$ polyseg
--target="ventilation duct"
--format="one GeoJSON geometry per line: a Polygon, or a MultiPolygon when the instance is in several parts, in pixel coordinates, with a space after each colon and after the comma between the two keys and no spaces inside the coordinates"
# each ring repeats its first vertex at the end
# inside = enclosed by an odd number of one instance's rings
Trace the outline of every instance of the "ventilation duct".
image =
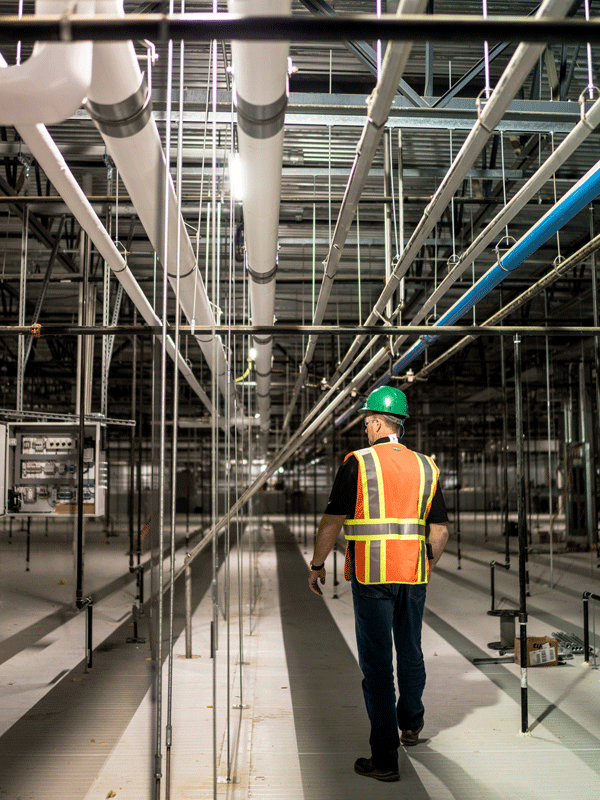
{"type": "MultiPolygon", "coordinates": [[[[155,251],[161,258],[166,251],[168,279],[174,291],[179,276],[179,294],[181,307],[190,325],[214,326],[216,321],[196,261],[194,251],[178,207],[174,188],[167,166],[156,124],[152,117],[149,90],[140,70],[133,44],[129,42],[95,42],[93,49],[92,79],[86,107],[102,136],[155,251]],[[165,251],[165,217],[167,224],[165,251]]],[[[235,391],[234,384],[229,384],[224,348],[220,338],[205,334],[196,337],[211,371],[215,374],[220,392],[226,400],[235,391]]],[[[122,0],[99,3],[103,12],[124,16],[122,0]]]]}
{"type": "MultiPolygon", "coordinates": [[[[21,64],[9,66],[4,62],[0,82],[0,125],[28,125],[57,123],[69,117],[79,109],[89,89],[92,70],[92,42],[36,43],[30,57],[21,64]]],[[[66,0],[36,0],[35,15],[63,14],[67,11],[92,17],[95,7],[93,0],[80,0],[76,3],[66,0]]]]}
{"type": "MultiPolygon", "coordinates": [[[[284,115],[287,103],[287,74],[289,46],[287,42],[256,42],[232,41],[232,48],[235,100],[238,122],[237,134],[242,176],[242,199],[252,325],[274,325],[275,286],[277,265],[277,245],[282,168],[284,115]]],[[[270,406],[272,351],[272,336],[253,336],[253,343],[257,353],[255,365],[257,405],[262,433],[267,435],[270,425],[270,406]]],[[[290,14],[290,0],[229,0],[229,12],[249,16],[290,14]]]]}

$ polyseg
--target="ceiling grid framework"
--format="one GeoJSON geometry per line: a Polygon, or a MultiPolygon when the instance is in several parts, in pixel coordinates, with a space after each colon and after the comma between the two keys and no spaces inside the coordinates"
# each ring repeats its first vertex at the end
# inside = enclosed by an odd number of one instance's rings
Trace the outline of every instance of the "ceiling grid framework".
{"type": "MultiPolygon", "coordinates": [[[[455,156],[477,119],[476,100],[484,87],[481,43],[430,43],[415,43],[402,78],[423,103],[419,104],[397,91],[389,116],[392,194],[385,193],[383,149],[377,149],[339,265],[334,291],[323,318],[325,326],[357,326],[367,319],[385,284],[385,208],[393,209],[391,253],[396,258],[415,228],[450,166],[450,146],[455,156]],[[403,232],[400,227],[399,130],[401,134],[403,232]],[[429,71],[431,94],[423,97],[429,71]]],[[[320,290],[323,267],[367,113],[367,101],[376,79],[354,50],[341,43],[290,42],[289,97],[284,128],[275,307],[276,325],[307,325],[320,290]]],[[[448,271],[451,257],[464,251],[504,204],[509,201],[580,119],[579,99],[589,80],[586,47],[553,45],[531,71],[455,195],[407,269],[404,279],[405,302],[395,321],[407,325],[448,271]]],[[[59,253],[39,316],[42,325],[75,323],[80,275],[78,226],[12,126],[0,129],[0,296],[5,324],[17,324],[23,209],[30,208],[26,313],[33,313],[61,215],[66,214],[59,253]]],[[[47,127],[79,185],[91,186],[90,202],[102,221],[111,217],[113,236],[126,244],[126,264],[152,304],[160,294],[160,266],[123,182],[108,197],[110,161],[103,141],[84,109],[64,121],[47,127]]],[[[200,275],[207,276],[207,225],[213,164],[209,87],[209,43],[186,41],[182,157],[182,212],[193,247],[198,247],[200,275]]],[[[209,279],[207,290],[213,309],[231,309],[234,322],[245,321],[243,217],[240,205],[230,202],[228,155],[237,142],[236,117],[232,107],[230,42],[218,46],[216,174],[221,274],[215,297],[209,279]],[[236,239],[230,251],[230,230],[236,239]]],[[[504,322],[593,324],[588,260],[562,276],[548,290],[548,317],[542,303],[533,301],[504,322]]],[[[599,160],[598,133],[592,133],[507,226],[508,237],[519,238],[599,160]]],[[[306,337],[283,332],[274,336],[268,452],[273,456],[306,347],[306,337]]],[[[75,377],[73,348],[37,339],[27,365],[24,402],[30,410],[53,401],[47,387],[58,378],[66,388],[75,377]]],[[[481,364],[477,345],[469,345],[457,359],[449,359],[428,379],[429,408],[444,427],[445,386],[458,379],[465,399],[481,390],[481,364]]],[[[473,313],[479,324],[552,269],[559,252],[556,237],[550,238],[503,285],[501,302],[499,290],[482,299],[473,313]]],[[[296,430],[321,391],[314,388],[329,383],[354,336],[320,336],[308,373],[303,398],[290,419],[290,432],[296,430]]],[[[132,338],[118,340],[110,371],[109,416],[128,417],[132,338]]],[[[492,242],[430,312],[438,318],[497,261],[492,242]]],[[[166,46],[158,45],[152,71],[153,113],[164,148],[167,74],[166,46]]],[[[14,407],[17,346],[15,337],[0,337],[0,366],[4,386],[2,406],[14,407]]],[[[560,231],[560,255],[567,258],[589,239],[589,212],[584,209],[560,231]]],[[[490,82],[493,89],[518,46],[490,41],[490,50],[498,53],[490,65],[490,82]]],[[[197,380],[210,392],[210,378],[200,348],[190,339],[184,353],[197,380]]],[[[490,2],[489,15],[529,16],[537,9],[535,2],[490,2]]],[[[501,385],[498,337],[484,339],[489,383],[501,385]]],[[[434,14],[482,14],[481,3],[434,0],[434,14]]],[[[374,2],[335,2],[328,7],[338,15],[375,13],[374,2]]],[[[236,346],[230,367],[234,378],[243,375],[247,365],[247,347],[236,346]]],[[[567,336],[552,339],[557,358],[577,344],[567,336]]],[[[102,258],[93,254],[90,280],[102,286],[102,258]]],[[[0,39],[0,51],[9,64],[15,63],[16,47],[0,39]]],[[[133,321],[133,304],[124,300],[118,321],[124,325],[133,321]]],[[[433,360],[449,346],[441,336],[424,359],[433,360]]],[[[186,13],[211,11],[210,3],[186,2],[186,13]]],[[[142,72],[147,66],[147,46],[134,43],[142,72]]],[[[351,368],[356,375],[370,360],[372,353],[357,357],[351,368]]],[[[0,15],[17,14],[17,3],[1,0],[0,15]]],[[[309,16],[314,12],[296,0],[291,15],[309,16]]],[[[179,87],[179,59],[173,59],[172,86],[179,87]]],[[[569,13],[583,17],[583,2],[573,2],[569,13]]],[[[140,13],[140,5],[125,3],[125,13],[140,13]]],[[[172,112],[172,142],[176,141],[177,111],[172,112]]],[[[168,10],[165,3],[143,8],[149,12],[168,10]]],[[[178,148],[172,144],[171,165],[174,174],[178,148]]],[[[24,3],[24,13],[33,13],[34,3],[24,3]]],[[[371,383],[380,378],[388,366],[384,364],[371,383]]],[[[414,365],[415,373],[427,363],[423,359],[414,365]]],[[[396,9],[392,2],[383,10],[392,14],[396,9]]],[[[177,110],[178,88],[171,99],[177,110]]],[[[172,301],[169,321],[176,319],[172,301]]],[[[117,291],[113,280],[111,303],[117,291]]],[[[102,349],[96,340],[96,359],[102,349]]],[[[251,371],[245,383],[255,382],[251,371]]],[[[24,44],[23,57],[32,49],[24,44]]]]}

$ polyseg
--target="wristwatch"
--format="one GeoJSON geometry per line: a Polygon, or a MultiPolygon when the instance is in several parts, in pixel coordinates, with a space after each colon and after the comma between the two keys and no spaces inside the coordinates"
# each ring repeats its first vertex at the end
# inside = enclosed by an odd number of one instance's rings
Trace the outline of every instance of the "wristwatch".
{"type": "Polygon", "coordinates": [[[319,566],[315,566],[312,562],[310,565],[310,567],[311,571],[315,571],[317,572],[321,570],[325,565],[324,563],[319,566]]]}

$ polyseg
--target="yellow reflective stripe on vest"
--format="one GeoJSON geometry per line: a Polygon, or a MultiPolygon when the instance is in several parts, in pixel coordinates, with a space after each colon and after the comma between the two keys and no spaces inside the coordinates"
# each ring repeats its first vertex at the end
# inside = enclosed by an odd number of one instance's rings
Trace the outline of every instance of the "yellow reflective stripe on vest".
{"type": "Polygon", "coordinates": [[[374,449],[370,448],[366,448],[355,453],[359,463],[359,474],[362,479],[363,504],[365,519],[378,519],[385,516],[385,502],[383,480],[379,458],[376,454],[374,449]]]}
{"type": "Polygon", "coordinates": [[[435,479],[437,470],[432,459],[419,453],[414,453],[417,457],[419,464],[421,476],[421,482],[419,496],[419,517],[424,518],[432,500],[435,489],[436,483],[435,479]]]}

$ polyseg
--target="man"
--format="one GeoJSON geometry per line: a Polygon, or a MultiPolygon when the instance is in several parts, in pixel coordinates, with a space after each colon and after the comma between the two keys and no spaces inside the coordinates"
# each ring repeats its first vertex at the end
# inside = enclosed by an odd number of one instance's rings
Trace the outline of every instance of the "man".
{"type": "Polygon", "coordinates": [[[398,747],[416,745],[423,726],[422,694],[425,686],[425,670],[421,646],[422,617],[429,574],[439,560],[448,538],[447,513],[438,480],[439,471],[431,458],[410,450],[398,442],[404,433],[403,420],[409,417],[406,396],[398,389],[381,387],[370,394],[360,413],[364,415],[369,447],[349,454],[338,471],[325,513],[319,525],[309,579],[310,589],[320,596],[327,577],[324,563],[344,526],[347,541],[345,576],[352,584],[359,663],[364,676],[362,684],[366,707],[371,724],[371,758],[359,758],[355,763],[356,773],[383,781],[399,781],[398,747]],[[399,697],[396,702],[392,641],[396,648],[399,697]]]}

